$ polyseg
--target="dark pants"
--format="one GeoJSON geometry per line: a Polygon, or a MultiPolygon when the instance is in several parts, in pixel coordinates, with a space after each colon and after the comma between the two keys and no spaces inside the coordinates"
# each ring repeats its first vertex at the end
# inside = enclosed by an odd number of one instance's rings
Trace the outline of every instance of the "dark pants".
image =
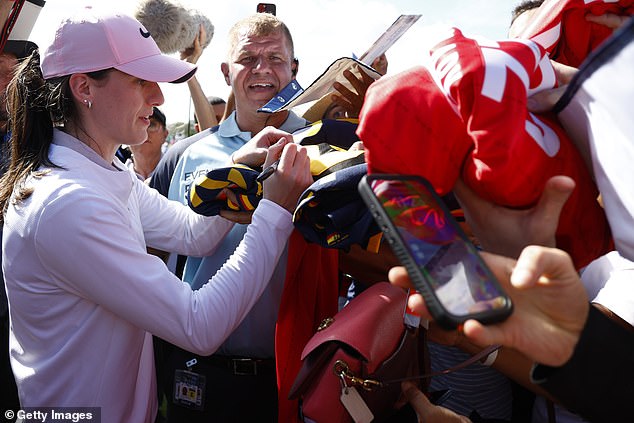
{"type": "Polygon", "coordinates": [[[157,363],[160,370],[164,393],[167,399],[167,422],[175,423],[186,422],[190,423],[201,422],[227,423],[256,422],[277,423],[277,387],[274,360],[254,360],[214,355],[207,357],[198,356],[169,344],[162,352],[163,363],[157,363]],[[196,410],[174,403],[175,373],[177,369],[187,370],[185,363],[193,358],[198,362],[189,369],[193,373],[205,376],[204,401],[202,410],[196,410]]]}
{"type": "MultiPolygon", "coordinates": [[[[2,395],[0,395],[0,410],[3,416],[6,410],[18,411],[20,407],[15,380],[10,364],[9,351],[9,317],[7,312],[0,317],[1,321],[0,326],[1,336],[0,347],[2,348],[2,352],[0,356],[0,382],[4,387],[4,391],[2,395]]],[[[8,421],[16,421],[15,416],[14,418],[5,420],[8,421]]],[[[4,290],[4,286],[0,286],[0,289],[4,290]]]]}

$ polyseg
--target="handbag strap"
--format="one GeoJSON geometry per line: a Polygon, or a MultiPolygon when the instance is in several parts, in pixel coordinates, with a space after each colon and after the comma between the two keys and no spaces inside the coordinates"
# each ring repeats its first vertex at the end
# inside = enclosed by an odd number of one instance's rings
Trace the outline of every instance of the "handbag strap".
{"type": "Polygon", "coordinates": [[[380,384],[385,385],[395,383],[399,383],[406,380],[425,379],[447,374],[464,368],[482,359],[500,348],[502,345],[490,345],[464,361],[452,367],[440,371],[427,373],[419,375],[384,381],[380,381],[380,384]]]}

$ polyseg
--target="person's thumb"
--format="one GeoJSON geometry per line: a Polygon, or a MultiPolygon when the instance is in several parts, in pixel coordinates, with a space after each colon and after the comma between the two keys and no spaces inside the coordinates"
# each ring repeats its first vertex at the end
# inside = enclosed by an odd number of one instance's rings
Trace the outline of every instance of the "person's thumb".
{"type": "Polygon", "coordinates": [[[405,397],[412,407],[416,413],[420,421],[424,421],[425,417],[429,414],[430,410],[429,409],[433,406],[427,397],[411,382],[407,381],[402,382],[401,388],[405,397]]]}
{"type": "Polygon", "coordinates": [[[575,188],[575,184],[574,180],[566,176],[561,175],[552,177],[547,181],[542,194],[535,209],[535,213],[542,228],[546,227],[551,229],[554,234],[559,222],[559,217],[566,202],[575,188]]]}
{"type": "Polygon", "coordinates": [[[528,110],[534,113],[543,113],[551,110],[563,95],[568,85],[563,85],[558,87],[541,91],[528,98],[527,105],[528,110]]]}

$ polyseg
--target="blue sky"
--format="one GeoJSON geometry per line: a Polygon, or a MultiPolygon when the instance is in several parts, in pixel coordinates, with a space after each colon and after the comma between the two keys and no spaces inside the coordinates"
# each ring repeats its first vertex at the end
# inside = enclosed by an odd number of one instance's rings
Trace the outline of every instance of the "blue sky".
{"type": "MultiPolygon", "coordinates": [[[[479,35],[494,39],[504,38],[510,21],[510,11],[519,0],[369,0],[313,0],[309,1],[281,0],[276,2],[278,15],[289,27],[294,38],[296,54],[300,61],[298,80],[302,86],[307,87],[335,59],[355,53],[360,56],[401,14],[423,14],[420,19],[387,53],[389,64],[388,75],[419,64],[426,40],[441,27],[455,26],[467,33],[479,35]]],[[[220,63],[224,60],[226,49],[226,35],[231,25],[243,16],[255,12],[257,2],[241,0],[221,1],[195,0],[182,0],[180,4],[200,11],[210,19],[215,27],[215,35],[200,60],[197,76],[206,94],[226,98],[228,90],[220,71],[220,63]]],[[[104,5],[133,14],[137,3],[130,0],[89,1],[85,0],[47,0],[29,38],[44,48],[50,44],[57,22],[69,12],[85,5],[94,4],[104,5]]],[[[161,107],[165,112],[168,122],[185,121],[192,113],[186,85],[161,84],[166,100],[165,105],[161,107]]]]}

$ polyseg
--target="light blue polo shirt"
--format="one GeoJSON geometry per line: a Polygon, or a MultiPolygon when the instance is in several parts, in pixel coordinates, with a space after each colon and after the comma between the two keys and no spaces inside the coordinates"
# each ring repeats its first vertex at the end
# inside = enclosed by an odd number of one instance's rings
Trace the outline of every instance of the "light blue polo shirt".
{"type": "MultiPolygon", "coordinates": [[[[176,167],[169,188],[168,198],[187,204],[187,196],[193,180],[213,169],[227,166],[232,153],[240,148],[252,138],[252,133],[241,131],[236,122],[235,110],[226,120],[221,123],[217,131],[194,143],[184,151],[176,167]]],[[[218,354],[230,356],[234,355],[259,358],[274,358],[274,343],[275,325],[284,283],[287,255],[285,250],[266,289],[251,311],[220,348],[218,354]]],[[[183,276],[183,280],[191,285],[194,290],[198,289],[215,274],[235,250],[246,232],[247,225],[236,224],[222,242],[215,253],[211,256],[199,258],[188,256],[183,276]]],[[[279,129],[290,133],[307,125],[307,121],[291,112],[279,129]]]]}

